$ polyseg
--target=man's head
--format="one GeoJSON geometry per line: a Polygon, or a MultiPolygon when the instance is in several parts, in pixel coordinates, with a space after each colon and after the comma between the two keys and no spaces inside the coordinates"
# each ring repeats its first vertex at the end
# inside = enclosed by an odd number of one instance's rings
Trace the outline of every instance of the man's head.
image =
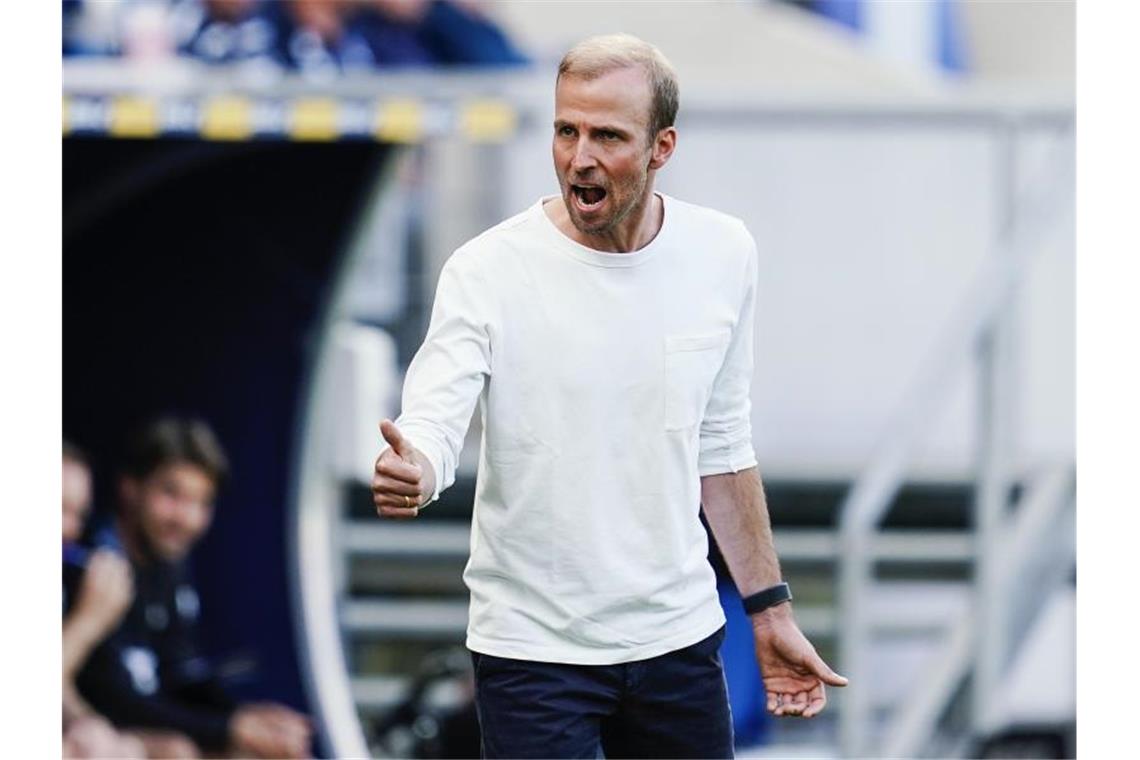
{"type": "Polygon", "coordinates": [[[213,515],[213,503],[216,492],[228,473],[228,463],[223,449],[209,426],[202,421],[173,418],[163,418],[146,425],[132,438],[121,482],[122,514],[132,538],[138,541],[146,552],[165,561],[178,561],[184,558],[210,525],[213,515]]]}
{"type": "Polygon", "coordinates": [[[569,50],[560,63],[556,84],[553,156],[563,196],[573,224],[584,233],[594,235],[605,234],[649,201],[654,173],[667,162],[675,147],[676,132],[673,126],[678,108],[678,84],[673,68],[657,48],[633,36],[621,34],[589,38],[569,50]]]}
{"type": "Polygon", "coordinates": [[[79,448],[65,440],[63,444],[62,463],[62,540],[66,542],[76,541],[80,538],[90,506],[92,485],[90,468],[86,456],[79,448]]]}
{"type": "Polygon", "coordinates": [[[674,125],[679,105],[679,91],[676,73],[672,66],[658,48],[632,35],[626,33],[591,37],[577,44],[564,55],[559,66],[556,84],[566,77],[577,78],[589,81],[618,70],[633,69],[641,71],[649,90],[646,134],[651,143],[660,131],[674,125]]]}

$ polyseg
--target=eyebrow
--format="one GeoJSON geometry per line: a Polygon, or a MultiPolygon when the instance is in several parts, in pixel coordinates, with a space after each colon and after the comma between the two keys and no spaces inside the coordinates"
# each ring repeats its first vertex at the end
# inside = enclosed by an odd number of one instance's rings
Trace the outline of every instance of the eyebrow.
{"type": "MultiPolygon", "coordinates": [[[[591,133],[606,132],[611,132],[623,137],[629,137],[631,133],[627,130],[623,128],[611,125],[602,124],[590,128],[591,133]]],[[[555,130],[568,126],[573,128],[577,128],[575,124],[564,120],[556,120],[553,125],[555,130]]]]}

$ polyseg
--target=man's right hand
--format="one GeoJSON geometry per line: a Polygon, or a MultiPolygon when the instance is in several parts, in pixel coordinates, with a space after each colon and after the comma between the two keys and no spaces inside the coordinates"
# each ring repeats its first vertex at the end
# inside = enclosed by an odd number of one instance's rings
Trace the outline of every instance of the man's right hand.
{"type": "Polygon", "coordinates": [[[434,473],[424,457],[403,436],[392,421],[385,419],[380,424],[381,435],[389,445],[377,459],[371,486],[374,504],[379,516],[401,519],[415,518],[418,514],[419,508],[434,491],[434,473]]]}

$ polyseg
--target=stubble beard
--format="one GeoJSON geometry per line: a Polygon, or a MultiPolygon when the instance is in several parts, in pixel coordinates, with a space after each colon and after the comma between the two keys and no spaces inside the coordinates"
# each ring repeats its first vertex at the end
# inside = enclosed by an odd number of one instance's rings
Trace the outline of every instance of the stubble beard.
{"type": "MultiPolygon", "coordinates": [[[[643,208],[648,201],[645,192],[648,180],[648,171],[628,188],[630,201],[622,208],[615,207],[613,214],[607,219],[603,219],[592,225],[587,224],[580,215],[573,198],[572,182],[568,179],[564,181],[563,197],[571,222],[581,233],[592,236],[601,236],[610,233],[634,211],[643,208]]],[[[611,189],[607,189],[607,198],[612,202],[615,196],[611,189]]]]}

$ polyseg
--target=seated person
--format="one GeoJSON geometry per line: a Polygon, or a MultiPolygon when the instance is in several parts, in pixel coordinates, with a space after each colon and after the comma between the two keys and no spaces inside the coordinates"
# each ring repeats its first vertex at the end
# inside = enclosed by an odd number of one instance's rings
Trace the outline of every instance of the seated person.
{"type": "Polygon", "coordinates": [[[303,75],[330,76],[343,72],[389,67],[425,67],[445,65],[517,65],[529,62],[473,0],[457,3],[440,0],[295,0],[288,3],[271,3],[265,6],[265,17],[271,21],[277,60],[283,67],[300,71],[303,75]]]}
{"type": "Polygon", "coordinates": [[[188,575],[185,560],[211,523],[215,493],[229,468],[223,451],[209,427],[203,422],[169,418],[147,425],[133,441],[120,485],[120,504],[114,531],[132,565],[137,594],[120,627],[93,651],[76,682],[83,697],[119,727],[175,731],[195,754],[228,752],[241,757],[301,758],[309,755],[311,728],[306,717],[280,704],[236,704],[225,692],[207,660],[200,654],[197,641],[198,597],[188,575]]]}
{"type": "MultiPolygon", "coordinates": [[[[285,68],[298,71],[306,78],[333,78],[346,71],[368,71],[378,64],[373,45],[351,21],[356,4],[347,0],[296,0],[288,3],[272,3],[265,6],[266,18],[272,23],[275,60],[285,68]]],[[[420,51],[414,47],[407,50],[401,49],[400,55],[411,53],[419,62],[428,63],[426,57],[419,61],[420,51]]]]}
{"type": "Polygon", "coordinates": [[[360,14],[361,25],[378,35],[387,30],[403,28],[412,30],[418,43],[423,47],[432,63],[437,65],[484,66],[505,66],[527,64],[530,60],[515,47],[512,42],[485,12],[484,3],[477,0],[458,0],[450,3],[445,0],[360,0],[366,12],[360,14]]]}
{"type": "Polygon", "coordinates": [[[129,605],[133,595],[129,565],[124,559],[109,551],[99,552],[89,559],[77,543],[82,532],[91,501],[91,474],[86,458],[78,448],[65,441],[63,445],[62,470],[62,531],[64,562],[63,577],[84,575],[74,600],[68,598],[65,582],[63,633],[63,756],[69,758],[146,758],[144,746],[138,738],[119,732],[82,700],[74,687],[74,675],[92,649],[116,626],[129,605]]]}

